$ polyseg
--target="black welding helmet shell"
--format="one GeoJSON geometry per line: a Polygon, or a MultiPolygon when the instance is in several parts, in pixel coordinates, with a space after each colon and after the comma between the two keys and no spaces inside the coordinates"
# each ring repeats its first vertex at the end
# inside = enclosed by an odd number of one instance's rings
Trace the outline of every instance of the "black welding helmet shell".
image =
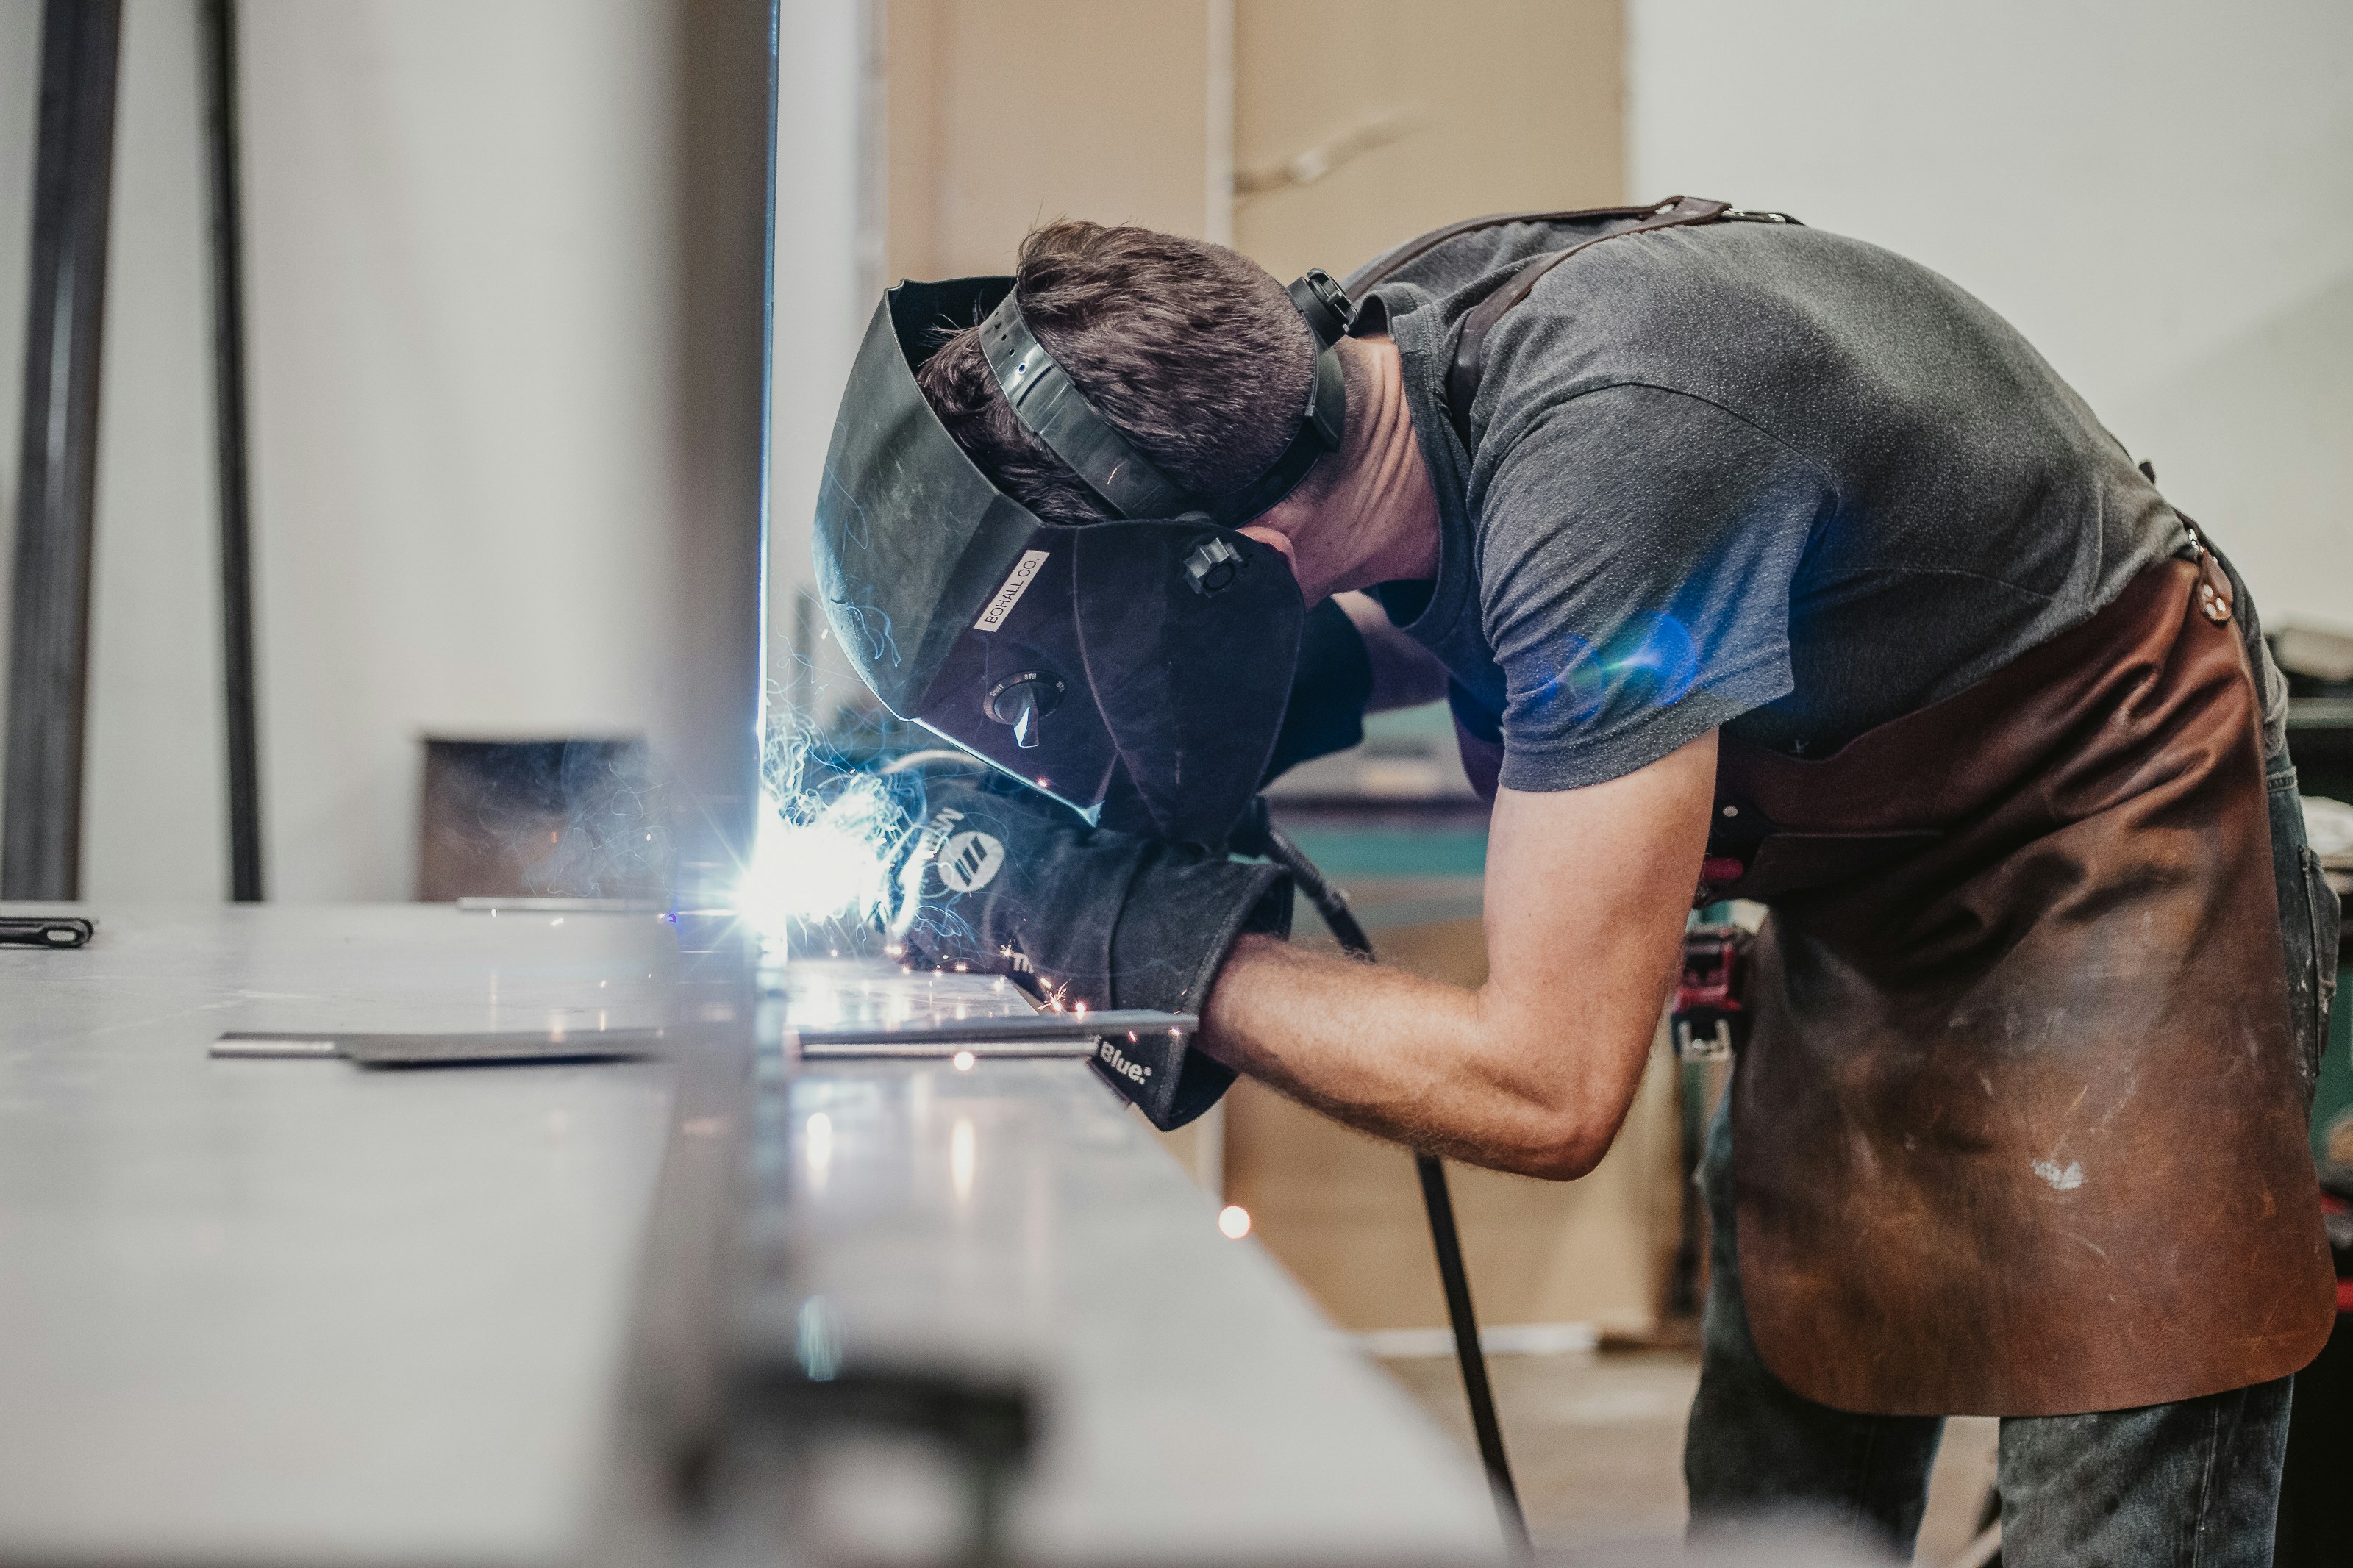
{"type": "Polygon", "coordinates": [[[899,285],[885,295],[862,342],[833,434],[816,515],[815,552],[820,593],[842,651],[885,705],[1094,820],[1123,772],[1161,837],[1213,846],[1225,842],[1255,794],[1281,725],[1305,608],[1282,554],[1201,513],[1060,525],[1045,522],[997,488],[956,443],[917,387],[914,373],[947,330],[989,318],[1010,295],[1013,279],[999,277],[899,285]]]}

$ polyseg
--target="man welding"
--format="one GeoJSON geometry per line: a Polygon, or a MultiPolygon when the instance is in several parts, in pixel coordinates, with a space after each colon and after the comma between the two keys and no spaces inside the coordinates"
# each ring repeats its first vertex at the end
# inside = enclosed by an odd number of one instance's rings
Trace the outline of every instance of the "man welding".
{"type": "Polygon", "coordinates": [[[846,397],[818,511],[819,578],[840,640],[883,700],[994,765],[985,777],[935,777],[905,881],[923,952],[1014,973],[1067,1005],[1195,1008],[1204,1021],[1190,1050],[1129,1041],[1110,1076],[1166,1125],[1199,1113],[1239,1069],[1360,1129],[1476,1164],[1568,1180],[1609,1149],[1642,1074],[1694,901],[1762,900],[1747,1038],[1705,1163],[1714,1263],[1686,1464],[1695,1530],[1725,1531],[1799,1510],[1908,1553],[1944,1415],[1998,1415],[2006,1563],[2267,1564],[2293,1374],[2328,1335],[2334,1291],[2304,1124],[2325,1020],[2336,908],[2304,843],[2281,695],[2243,584],[2024,340],[1951,282],[1886,252],[1771,215],[1683,197],[1651,206],[1473,220],[1409,242],[1338,284],[1315,272],[1289,288],[1223,247],[1135,228],[1058,222],[1029,237],[1015,277],[898,287],[878,310],[846,397]],[[1484,905],[1490,979],[1472,991],[1290,947],[1284,877],[1252,859],[1254,793],[1282,765],[1354,740],[1368,705],[1434,694],[1440,671],[1471,773],[1493,801],[1484,905]]]}

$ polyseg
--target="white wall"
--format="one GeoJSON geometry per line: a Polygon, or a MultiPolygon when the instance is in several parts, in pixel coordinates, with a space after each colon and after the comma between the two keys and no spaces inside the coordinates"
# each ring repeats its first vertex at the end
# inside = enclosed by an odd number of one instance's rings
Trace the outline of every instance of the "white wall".
{"type": "Polygon", "coordinates": [[[420,733],[574,735],[653,728],[664,701],[671,601],[673,237],[668,10],[612,0],[373,0],[326,6],[279,0],[243,7],[258,586],[270,887],[277,899],[402,899],[412,892],[420,733]]]}
{"type": "Polygon", "coordinates": [[[226,769],[221,669],[208,218],[195,10],[185,0],[131,0],[123,8],[102,368],[83,833],[84,897],[210,900],[227,897],[226,769]]]}
{"type": "Polygon", "coordinates": [[[2211,528],[2250,579],[2267,617],[2353,622],[2353,8],[2340,0],[2250,0],[2226,6],[2185,0],[1991,0],[1933,6],[1870,0],[1630,0],[1630,187],[1636,197],[1685,191],[1776,208],[1911,255],[1957,279],[2021,327],[2137,455],[2153,458],[2168,495],[2211,528]]]}

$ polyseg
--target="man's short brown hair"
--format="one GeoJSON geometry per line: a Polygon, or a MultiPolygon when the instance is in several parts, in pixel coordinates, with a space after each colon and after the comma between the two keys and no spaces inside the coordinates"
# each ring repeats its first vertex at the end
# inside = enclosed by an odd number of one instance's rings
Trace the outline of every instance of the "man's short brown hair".
{"type": "MultiPolygon", "coordinates": [[[[1296,431],[1314,373],[1314,340],[1281,285],[1261,267],[1224,247],[1136,226],[1060,220],[1031,231],[1019,249],[1015,292],[1029,329],[1092,403],[1149,459],[1187,489],[1214,500],[1240,490],[1278,458],[1296,431]]],[[[955,327],[916,374],[920,387],[955,438],[999,488],[1049,522],[1077,525],[1113,515],[1072,471],[1018,424],[987,365],[975,322],[955,327]]]]}

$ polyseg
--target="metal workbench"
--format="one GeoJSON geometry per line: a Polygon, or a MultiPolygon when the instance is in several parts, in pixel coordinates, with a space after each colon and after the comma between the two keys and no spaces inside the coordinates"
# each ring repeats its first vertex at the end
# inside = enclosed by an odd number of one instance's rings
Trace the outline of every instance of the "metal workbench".
{"type": "MultiPolygon", "coordinates": [[[[465,915],[445,907],[99,910],[99,938],[81,952],[0,952],[0,1562],[558,1563],[584,1556],[612,1472],[645,1233],[672,1119],[670,1066],[659,1062],[373,1071],[339,1060],[214,1060],[206,1052],[222,1031],[625,1029],[659,1022],[679,965],[670,929],[646,915],[465,915]]],[[[744,1321],[818,1329],[833,1355],[1005,1374],[1036,1392],[1041,1436],[1008,1517],[1015,1556],[1037,1563],[1485,1563],[1503,1555],[1478,1470],[1321,1319],[1254,1244],[1222,1237],[1212,1205],[1080,1060],[790,1062],[773,1051],[758,1063],[751,1234],[786,1266],[746,1291],[744,1321]]],[[[893,1452],[849,1442],[822,1450],[796,1506],[804,1559],[913,1551],[926,1529],[893,1452]]]]}

